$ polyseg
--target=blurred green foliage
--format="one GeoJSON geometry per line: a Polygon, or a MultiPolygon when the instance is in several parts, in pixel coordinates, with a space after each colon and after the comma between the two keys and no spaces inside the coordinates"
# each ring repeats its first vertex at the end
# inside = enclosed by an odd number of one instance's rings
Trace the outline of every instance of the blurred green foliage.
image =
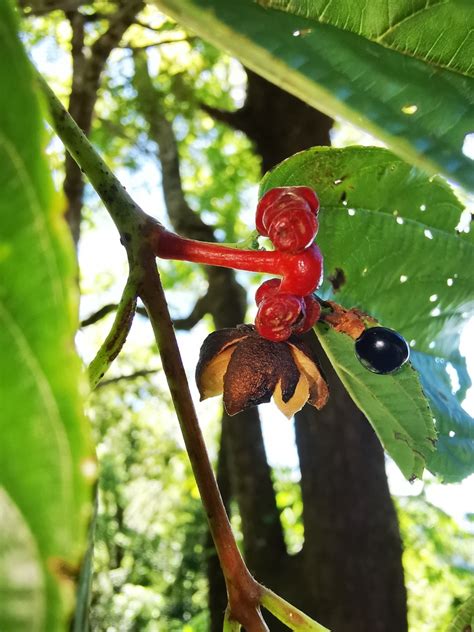
{"type": "Polygon", "coordinates": [[[91,625],[93,630],[148,631],[182,630],[183,621],[190,624],[193,630],[206,630],[205,518],[187,456],[176,435],[176,424],[169,400],[158,376],[151,378],[137,378],[131,382],[119,382],[99,388],[92,398],[90,415],[93,420],[100,462],[99,509],[96,526],[95,567],[91,625]]]}

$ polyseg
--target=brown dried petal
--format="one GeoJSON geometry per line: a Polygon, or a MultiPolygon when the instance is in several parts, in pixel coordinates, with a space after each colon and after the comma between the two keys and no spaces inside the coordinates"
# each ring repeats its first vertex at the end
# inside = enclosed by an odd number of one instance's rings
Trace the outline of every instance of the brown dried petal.
{"type": "Polygon", "coordinates": [[[233,415],[249,407],[270,401],[279,382],[281,382],[282,399],[286,402],[293,396],[300,376],[299,371],[293,359],[289,346],[285,343],[275,343],[255,335],[251,335],[239,343],[230,359],[227,371],[224,377],[224,405],[229,415],[233,415]]]}
{"type": "Polygon", "coordinates": [[[282,396],[281,383],[278,383],[275,389],[273,398],[275,403],[281,412],[289,419],[295,415],[307,403],[309,395],[310,395],[308,381],[305,374],[301,372],[297,386],[292,397],[286,402],[284,400],[282,396]]]}
{"type": "Polygon", "coordinates": [[[320,410],[327,402],[329,395],[329,389],[318,362],[311,350],[302,340],[294,336],[288,341],[295,361],[301,373],[305,375],[307,381],[309,392],[308,403],[320,410]]]}
{"type": "Polygon", "coordinates": [[[196,381],[200,395],[200,401],[219,395],[223,392],[224,384],[224,377],[227,370],[230,359],[236,348],[236,344],[231,344],[225,350],[219,353],[198,372],[196,372],[196,381]]]}
{"type": "Polygon", "coordinates": [[[245,326],[241,326],[237,328],[227,328],[216,331],[210,334],[204,341],[201,347],[199,359],[196,368],[195,376],[201,400],[218,395],[223,392],[223,379],[231,356],[235,349],[238,342],[252,333],[252,329],[245,326]]]}

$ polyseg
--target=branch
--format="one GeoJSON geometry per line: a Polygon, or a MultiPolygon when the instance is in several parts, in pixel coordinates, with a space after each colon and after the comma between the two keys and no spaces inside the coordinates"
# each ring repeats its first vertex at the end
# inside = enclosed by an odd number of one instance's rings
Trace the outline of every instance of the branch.
{"type": "Polygon", "coordinates": [[[229,611],[233,619],[237,620],[251,632],[269,632],[261,615],[259,607],[261,587],[250,574],[237,547],[209,459],[194,407],[163,290],[152,253],[143,253],[143,262],[144,276],[138,292],[147,309],[163,364],[171,394],[195,477],[207,515],[211,532],[219,557],[226,581],[229,599],[229,611]]]}
{"type": "MultiPolygon", "coordinates": [[[[189,316],[181,319],[173,319],[173,322],[175,329],[184,330],[191,330],[210,310],[210,301],[207,293],[197,301],[189,316]]],[[[80,323],[80,327],[83,328],[96,323],[118,308],[118,304],[106,304],[98,310],[90,315],[80,323]]],[[[145,308],[137,306],[135,311],[140,315],[148,317],[148,314],[145,308]]]]}
{"type": "Polygon", "coordinates": [[[44,15],[53,11],[60,10],[64,12],[76,10],[80,7],[84,0],[19,0],[19,5],[24,11],[26,17],[33,15],[38,16],[44,15]]]}
{"type": "Polygon", "coordinates": [[[80,328],[83,328],[89,326],[98,322],[104,318],[110,313],[117,310],[119,304],[113,303],[105,305],[95,312],[91,314],[80,323],[80,328]]]}
{"type": "MultiPolygon", "coordinates": [[[[109,27],[92,45],[87,57],[84,40],[86,16],[75,10],[66,13],[71,25],[72,31],[71,50],[73,65],[72,87],[69,102],[69,110],[72,116],[84,133],[88,136],[91,129],[94,109],[101,76],[109,56],[112,51],[119,43],[123,35],[143,6],[143,0],[129,0],[109,18],[109,27]]],[[[75,161],[67,153],[65,164],[65,177],[63,187],[68,203],[66,216],[76,245],[79,239],[84,186],[82,174],[75,161]]]]}
{"type": "Polygon", "coordinates": [[[167,119],[160,104],[160,95],[154,87],[148,71],[146,56],[135,50],[134,55],[135,68],[134,83],[139,99],[139,104],[143,115],[149,127],[149,137],[158,144],[159,154],[162,170],[162,184],[165,201],[170,219],[176,231],[191,238],[206,241],[215,241],[212,228],[205,224],[186,202],[181,182],[178,149],[172,126],[167,119]]]}
{"type": "Polygon", "coordinates": [[[133,51],[140,51],[165,45],[186,42],[191,43],[195,38],[189,37],[185,37],[180,39],[168,39],[162,40],[144,45],[138,46],[133,46],[129,44],[125,44],[120,47],[126,49],[133,51]]]}
{"type": "Polygon", "coordinates": [[[241,626],[239,622],[231,618],[231,615],[228,609],[226,609],[224,617],[223,630],[223,632],[240,632],[241,628],[241,626]]]}
{"type": "Polygon", "coordinates": [[[107,380],[103,380],[97,385],[97,389],[105,387],[123,381],[132,381],[140,377],[146,377],[157,373],[161,371],[160,367],[155,369],[145,369],[139,370],[130,374],[120,375],[116,377],[107,380]]]}
{"type": "Polygon", "coordinates": [[[187,318],[179,319],[174,319],[173,322],[175,329],[184,330],[191,330],[210,310],[210,304],[209,293],[207,293],[198,299],[193,309],[187,318]]]}
{"type": "Polygon", "coordinates": [[[329,630],[309,617],[304,613],[276,594],[268,588],[262,587],[262,595],[261,602],[264,607],[292,630],[296,630],[300,632],[329,632],[329,630]]]}
{"type": "Polygon", "coordinates": [[[111,330],[94,358],[90,364],[88,369],[89,375],[89,380],[92,390],[96,387],[124,345],[132,324],[136,306],[136,285],[129,279],[124,289],[111,330]]]}

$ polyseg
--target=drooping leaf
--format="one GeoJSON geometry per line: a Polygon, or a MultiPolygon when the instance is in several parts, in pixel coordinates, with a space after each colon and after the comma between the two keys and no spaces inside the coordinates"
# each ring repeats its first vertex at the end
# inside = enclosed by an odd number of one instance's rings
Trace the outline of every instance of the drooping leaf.
{"type": "Polygon", "coordinates": [[[7,1],[0,4],[0,187],[0,468],[0,595],[0,629],[4,632],[52,632],[64,630],[73,605],[75,578],[84,551],[87,522],[90,515],[90,489],[95,467],[80,398],[81,366],[75,353],[73,339],[77,322],[77,285],[72,243],[60,207],[55,199],[42,145],[44,132],[40,108],[29,63],[18,39],[13,9],[7,1]]]}
{"type": "Polygon", "coordinates": [[[394,375],[377,375],[366,370],[355,357],[353,340],[347,335],[336,332],[325,325],[321,324],[315,329],[321,343],[344,385],[356,404],[364,413],[374,428],[383,446],[397,464],[407,479],[421,477],[427,460],[434,447],[436,435],[432,420],[432,415],[415,371],[408,364],[394,375]]]}
{"type": "Polygon", "coordinates": [[[321,200],[320,229],[317,239],[325,258],[325,282],[320,293],[348,307],[356,306],[374,316],[384,325],[398,330],[411,344],[414,351],[413,362],[420,369],[424,389],[430,400],[439,435],[439,449],[428,463],[429,468],[448,481],[459,480],[472,471],[474,462],[474,422],[460,406],[459,397],[453,396],[446,369],[457,372],[462,395],[470,384],[464,360],[459,351],[459,336],[474,308],[472,273],[474,266],[474,249],[472,233],[457,233],[456,229],[463,209],[450,187],[440,178],[430,178],[383,149],[354,147],[346,149],[313,149],[296,155],[276,167],[262,181],[261,194],[274,186],[306,184],[315,188],[321,200]]]}
{"type": "Polygon", "coordinates": [[[474,163],[462,152],[466,137],[474,130],[474,81],[471,76],[473,58],[467,54],[472,48],[472,4],[460,0],[443,3],[450,16],[448,29],[435,6],[424,15],[416,3],[405,1],[398,3],[394,15],[384,12],[376,19],[378,1],[368,10],[355,2],[336,3],[276,2],[276,7],[286,6],[298,16],[269,8],[273,3],[261,0],[264,7],[250,0],[154,0],[158,6],[185,26],[237,57],[248,67],[332,117],[342,117],[385,141],[399,156],[432,172],[440,171],[468,188],[474,189],[474,163]],[[461,6],[454,22],[449,8],[454,4],[461,6]],[[398,32],[391,30],[399,20],[398,32]],[[324,3],[324,14],[317,13],[324,3]]]}

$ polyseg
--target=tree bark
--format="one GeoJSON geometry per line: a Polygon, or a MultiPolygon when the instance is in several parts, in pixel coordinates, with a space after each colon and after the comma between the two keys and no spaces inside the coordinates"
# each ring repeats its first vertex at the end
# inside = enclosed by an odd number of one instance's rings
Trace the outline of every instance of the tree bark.
{"type": "MultiPolygon", "coordinates": [[[[110,18],[106,31],[88,48],[85,44],[85,30],[86,16],[76,9],[65,13],[71,25],[72,34],[71,43],[71,53],[73,66],[72,85],[69,101],[69,112],[84,133],[89,136],[92,126],[94,111],[102,74],[110,54],[114,48],[118,46],[124,34],[144,5],[144,0],[121,0],[117,5],[117,10],[110,18]]],[[[63,187],[67,202],[66,216],[76,247],[79,240],[84,188],[84,182],[80,168],[71,156],[66,151],[65,166],[65,176],[63,187]]]]}
{"type": "Polygon", "coordinates": [[[297,446],[300,460],[305,534],[304,555],[305,575],[311,579],[312,599],[319,620],[336,632],[398,632],[406,630],[406,598],[401,561],[402,550],[396,514],[390,495],[385,473],[383,450],[374,432],[362,413],[356,408],[319,346],[313,339],[330,387],[330,400],[320,413],[307,406],[296,416],[295,425],[297,446]]]}

